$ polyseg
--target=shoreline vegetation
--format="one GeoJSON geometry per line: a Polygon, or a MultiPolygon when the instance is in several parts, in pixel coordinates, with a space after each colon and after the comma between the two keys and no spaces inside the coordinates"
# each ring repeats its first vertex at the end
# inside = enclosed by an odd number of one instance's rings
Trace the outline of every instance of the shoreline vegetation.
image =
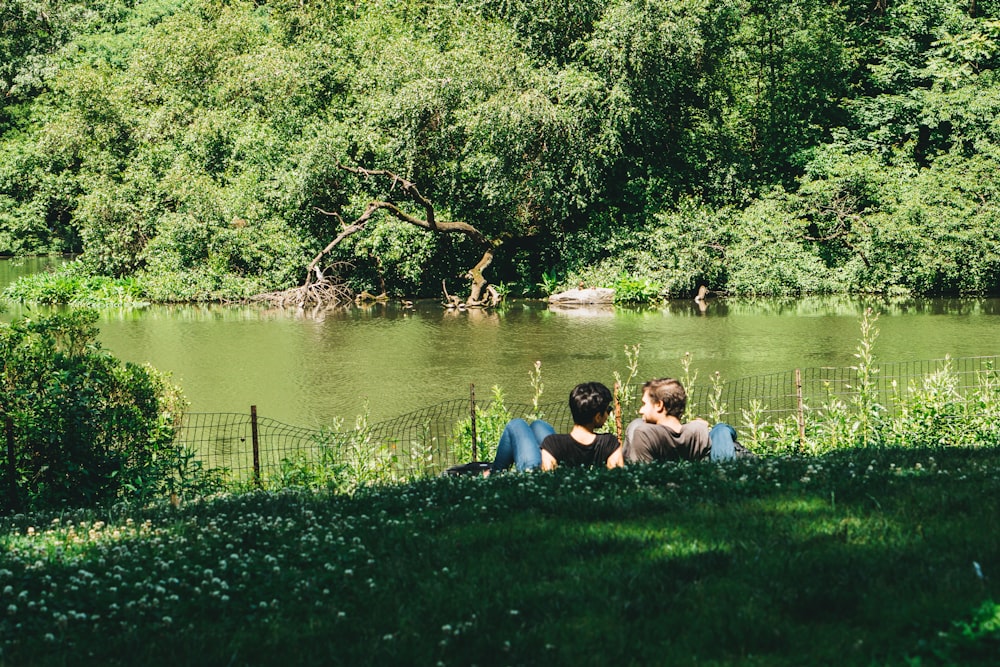
{"type": "MultiPolygon", "coordinates": [[[[204,303],[247,305],[257,303],[264,309],[275,307],[271,303],[225,293],[207,293],[197,298],[169,298],[158,301],[152,299],[142,286],[142,281],[134,278],[116,278],[89,275],[67,262],[62,266],[20,277],[0,291],[0,299],[20,304],[100,309],[111,308],[141,308],[152,305],[204,303]]],[[[922,297],[905,290],[873,291],[858,291],[846,286],[842,291],[802,292],[791,294],[729,294],[716,291],[694,300],[701,307],[709,307],[713,302],[778,297],[802,299],[811,297],[882,298],[890,302],[922,297]]],[[[612,281],[611,286],[600,288],[614,290],[612,305],[624,307],[656,306],[680,298],[642,287],[638,282],[634,286],[612,281]]],[[[410,306],[418,297],[374,295],[365,292],[323,307],[348,308],[392,301],[410,306]]],[[[970,293],[952,292],[935,295],[970,299],[1000,297],[1000,291],[970,293]]],[[[519,296],[515,298],[534,298],[546,300],[562,288],[561,282],[546,286],[540,283],[540,291],[532,296],[519,296]]],[[[500,304],[491,307],[502,309],[508,298],[514,298],[507,286],[498,285],[500,304]]],[[[442,301],[434,297],[423,297],[427,300],[442,301]]],[[[297,307],[289,305],[286,309],[293,310],[297,307]]]]}

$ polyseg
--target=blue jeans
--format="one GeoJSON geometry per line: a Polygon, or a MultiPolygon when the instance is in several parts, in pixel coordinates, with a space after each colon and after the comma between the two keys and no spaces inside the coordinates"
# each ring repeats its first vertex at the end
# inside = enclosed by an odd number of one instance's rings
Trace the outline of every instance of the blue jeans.
{"type": "Polygon", "coordinates": [[[736,458],[736,448],[735,443],[737,435],[735,429],[728,424],[720,422],[711,428],[709,435],[711,444],[710,461],[718,461],[731,460],[736,458]]]}
{"type": "Polygon", "coordinates": [[[507,469],[514,463],[518,471],[523,471],[538,468],[541,464],[541,455],[540,444],[547,436],[555,433],[554,427],[542,420],[536,420],[529,425],[527,421],[517,418],[507,423],[499,441],[495,458],[491,468],[492,472],[499,472],[507,469]]]}

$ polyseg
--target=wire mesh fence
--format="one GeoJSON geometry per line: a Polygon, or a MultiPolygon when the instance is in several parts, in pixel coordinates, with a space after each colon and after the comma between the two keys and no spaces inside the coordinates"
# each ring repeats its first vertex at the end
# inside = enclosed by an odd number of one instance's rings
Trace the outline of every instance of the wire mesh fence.
{"type": "MultiPolygon", "coordinates": [[[[439,471],[458,463],[457,441],[468,435],[480,414],[490,411],[495,400],[453,399],[371,425],[361,425],[346,429],[312,429],[293,426],[268,418],[257,417],[253,409],[248,413],[187,413],[177,433],[177,441],[193,450],[206,468],[225,469],[235,478],[267,477],[275,474],[285,462],[304,459],[311,460],[341,456],[345,459],[357,453],[348,450],[359,442],[368,446],[367,455],[383,459],[402,475],[420,470],[439,471]]],[[[538,407],[557,430],[568,430],[572,424],[567,403],[550,403],[538,407]]],[[[527,415],[535,409],[531,404],[505,403],[504,407],[511,416],[527,415]]],[[[477,437],[472,456],[484,452],[477,437]]]]}
{"type": "MultiPolygon", "coordinates": [[[[858,396],[862,380],[856,367],[814,367],[748,377],[725,383],[721,394],[716,401],[721,405],[720,420],[735,424],[742,420],[743,411],[750,408],[752,402],[757,402],[765,415],[774,420],[800,413],[810,413],[835,400],[850,402],[858,396]]],[[[983,373],[994,373],[1000,356],[984,356],[952,359],[923,360],[874,364],[867,378],[873,398],[883,407],[887,416],[895,416],[898,412],[901,398],[912,388],[937,372],[946,371],[954,379],[957,391],[963,396],[980,386],[983,373]]],[[[694,388],[689,399],[689,405],[695,405],[699,414],[707,415],[712,401],[713,388],[702,385],[694,388]]]]}
{"type": "MultiPolygon", "coordinates": [[[[374,425],[361,424],[349,429],[305,429],[251,414],[223,413],[190,413],[178,430],[178,441],[194,450],[207,468],[226,469],[235,478],[268,478],[290,460],[345,461],[352,457],[369,457],[393,468],[400,476],[416,472],[435,473],[462,461],[460,457],[478,458],[495,443],[483,443],[476,422],[494,406],[494,399],[451,399],[374,425]]],[[[698,382],[689,387],[689,415],[716,419],[740,426],[747,411],[753,409],[758,418],[774,421],[797,417],[802,425],[834,400],[849,403],[858,396],[861,381],[867,381],[867,390],[890,417],[898,412],[900,399],[933,374],[946,370],[959,397],[968,396],[983,384],[986,374],[996,374],[998,356],[980,357],[876,364],[861,378],[857,367],[819,367],[748,377],[728,382],[698,382]]],[[[537,406],[517,403],[505,403],[506,413],[515,418],[541,411],[558,432],[567,432],[573,425],[566,400],[537,406]]],[[[629,405],[622,406],[622,419],[626,424],[635,414],[639,399],[635,395],[629,405]]]]}

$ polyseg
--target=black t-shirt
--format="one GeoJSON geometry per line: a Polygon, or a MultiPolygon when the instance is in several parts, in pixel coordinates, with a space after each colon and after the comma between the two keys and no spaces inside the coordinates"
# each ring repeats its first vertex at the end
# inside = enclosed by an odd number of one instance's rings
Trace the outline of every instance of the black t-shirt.
{"type": "Polygon", "coordinates": [[[590,445],[584,445],[578,442],[568,434],[553,434],[546,437],[540,445],[541,449],[548,451],[556,460],[559,465],[574,466],[578,465],[587,466],[606,466],[607,460],[619,447],[618,439],[614,434],[608,433],[596,434],[596,440],[590,445]]]}

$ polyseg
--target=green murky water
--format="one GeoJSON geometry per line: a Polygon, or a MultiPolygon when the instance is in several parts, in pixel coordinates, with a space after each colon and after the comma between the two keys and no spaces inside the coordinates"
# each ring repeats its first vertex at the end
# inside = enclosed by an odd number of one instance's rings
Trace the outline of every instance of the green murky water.
{"type": "MultiPolygon", "coordinates": [[[[530,401],[529,370],[540,359],[546,400],[561,400],[576,382],[595,379],[612,385],[615,371],[627,375],[626,346],[639,345],[639,378],[681,374],[680,359],[688,352],[701,379],[718,370],[725,379],[817,366],[850,366],[858,343],[860,317],[867,306],[878,312],[877,360],[889,362],[1000,354],[1000,298],[888,299],[845,297],[807,297],[796,300],[711,300],[703,311],[692,301],[674,302],[656,309],[633,310],[617,309],[554,310],[542,302],[516,301],[495,312],[448,313],[436,302],[419,302],[413,310],[394,304],[331,312],[320,318],[253,307],[197,306],[161,306],[101,313],[101,344],[118,357],[171,372],[197,412],[247,412],[255,404],[260,415],[300,426],[321,426],[340,416],[350,422],[367,408],[373,423],[444,400],[468,397],[471,383],[479,396],[488,396],[492,385],[500,385],[510,401],[530,401]]],[[[0,287],[24,273],[44,269],[46,260],[0,260],[0,287]]],[[[21,315],[21,308],[8,304],[4,320],[21,315]]]]}

